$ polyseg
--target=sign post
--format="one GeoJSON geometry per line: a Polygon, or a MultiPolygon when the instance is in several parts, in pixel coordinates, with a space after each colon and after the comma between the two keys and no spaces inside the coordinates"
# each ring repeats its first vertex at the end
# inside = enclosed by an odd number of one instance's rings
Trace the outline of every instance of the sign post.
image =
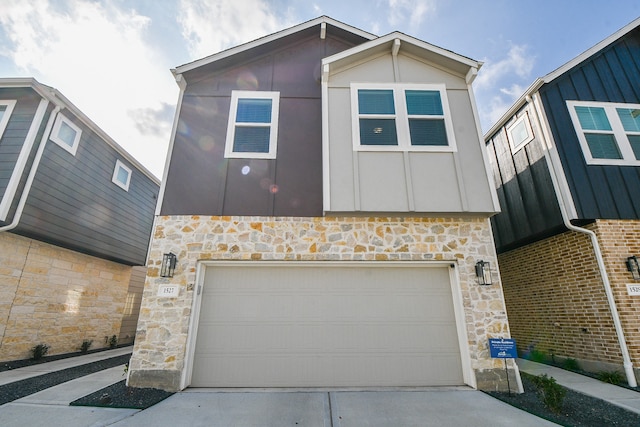
{"type": "Polygon", "coordinates": [[[500,338],[498,339],[489,338],[489,344],[490,354],[492,358],[500,358],[504,359],[505,371],[507,378],[508,391],[510,395],[510,385],[508,372],[506,358],[518,358],[517,354],[516,341],[513,339],[500,338]]]}

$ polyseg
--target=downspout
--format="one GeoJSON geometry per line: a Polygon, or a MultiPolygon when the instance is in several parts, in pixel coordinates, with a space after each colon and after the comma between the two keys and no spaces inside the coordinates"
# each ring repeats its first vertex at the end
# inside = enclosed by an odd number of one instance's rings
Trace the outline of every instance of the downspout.
{"type": "Polygon", "coordinates": [[[47,140],[51,131],[54,121],[61,107],[57,106],[52,112],[47,123],[47,124],[39,145],[38,150],[33,163],[30,169],[29,175],[25,184],[25,187],[22,192],[20,200],[13,218],[12,222],[6,226],[0,227],[0,233],[14,229],[19,223],[26,201],[31,189],[34,179],[36,173],[46,145],[47,140]]]}
{"type": "MultiPolygon", "coordinates": [[[[602,281],[617,335],[618,340],[623,359],[623,364],[627,381],[630,387],[637,387],[637,383],[625,338],[612,290],[610,281],[606,270],[602,253],[596,234],[590,230],[573,225],[570,221],[558,181],[557,171],[549,157],[548,150],[548,145],[543,150],[547,165],[549,169],[552,182],[559,206],[564,224],[569,230],[588,235],[590,237],[602,281]]],[[[538,97],[534,95],[534,100],[531,95],[527,95],[526,100],[534,106],[535,119],[539,129],[542,129],[545,134],[545,141],[551,141],[547,128],[542,126],[541,117],[542,106],[538,97]]]]}

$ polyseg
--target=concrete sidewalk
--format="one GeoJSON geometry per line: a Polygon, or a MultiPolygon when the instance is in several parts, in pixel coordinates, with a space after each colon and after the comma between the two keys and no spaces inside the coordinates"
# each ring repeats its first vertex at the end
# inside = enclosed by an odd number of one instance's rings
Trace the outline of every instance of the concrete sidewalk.
{"type": "Polygon", "coordinates": [[[607,401],[615,405],[636,413],[640,413],[640,392],[635,391],[603,382],[596,379],[575,373],[559,368],[539,363],[524,359],[517,359],[517,364],[521,372],[525,372],[532,375],[540,375],[545,374],[549,377],[553,377],[557,383],[571,389],[592,397],[607,401]]]}

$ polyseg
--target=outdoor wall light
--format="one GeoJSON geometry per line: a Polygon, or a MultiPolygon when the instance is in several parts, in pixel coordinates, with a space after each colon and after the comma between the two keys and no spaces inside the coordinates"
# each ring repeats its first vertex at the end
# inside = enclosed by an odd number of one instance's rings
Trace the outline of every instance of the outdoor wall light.
{"type": "Polygon", "coordinates": [[[475,272],[478,279],[478,285],[491,285],[492,283],[490,264],[490,262],[479,260],[475,265],[475,272]]]}
{"type": "Polygon", "coordinates": [[[170,252],[171,253],[164,254],[163,257],[160,275],[162,277],[173,277],[175,269],[177,263],[177,259],[176,255],[170,252]]]}
{"type": "Polygon", "coordinates": [[[626,263],[625,261],[628,271],[630,271],[634,280],[640,280],[640,265],[637,257],[635,256],[631,256],[627,258],[626,263]]]}

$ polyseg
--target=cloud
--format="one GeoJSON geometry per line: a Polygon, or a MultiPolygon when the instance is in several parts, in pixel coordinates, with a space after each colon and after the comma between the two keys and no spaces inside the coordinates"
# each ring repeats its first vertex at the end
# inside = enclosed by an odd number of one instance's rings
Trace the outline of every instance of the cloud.
{"type": "Polygon", "coordinates": [[[389,9],[388,21],[391,27],[394,28],[402,27],[405,22],[409,20],[409,28],[411,32],[416,32],[423,21],[428,14],[435,14],[436,10],[436,4],[435,0],[388,0],[389,9]]]}
{"type": "Polygon", "coordinates": [[[282,19],[272,12],[273,8],[268,2],[260,0],[181,0],[177,19],[182,28],[183,37],[187,40],[189,52],[195,60],[213,54],[230,47],[253,40],[292,25],[289,19],[282,19]]]}
{"type": "Polygon", "coordinates": [[[178,90],[161,53],[146,41],[151,18],[138,14],[134,9],[120,10],[110,2],[101,3],[91,0],[77,0],[66,2],[47,0],[1,0],[0,25],[10,45],[4,47],[3,54],[10,58],[25,75],[35,77],[43,83],[57,88],[79,108],[129,152],[157,175],[161,174],[170,132],[159,133],[157,128],[152,130],[136,124],[137,114],[128,114],[128,110],[162,110],[167,103],[175,104],[178,90]]]}
{"type": "Polygon", "coordinates": [[[494,63],[491,59],[486,60],[476,81],[477,88],[494,87],[499,81],[503,81],[506,76],[514,74],[521,78],[529,78],[532,69],[535,62],[535,56],[530,55],[527,51],[528,47],[525,45],[511,45],[506,57],[494,63]]]}
{"type": "Polygon", "coordinates": [[[175,104],[162,103],[162,105],[158,108],[150,107],[127,110],[134,120],[136,128],[144,135],[154,135],[160,137],[164,137],[170,133],[174,115],[175,113],[175,104]]]}

